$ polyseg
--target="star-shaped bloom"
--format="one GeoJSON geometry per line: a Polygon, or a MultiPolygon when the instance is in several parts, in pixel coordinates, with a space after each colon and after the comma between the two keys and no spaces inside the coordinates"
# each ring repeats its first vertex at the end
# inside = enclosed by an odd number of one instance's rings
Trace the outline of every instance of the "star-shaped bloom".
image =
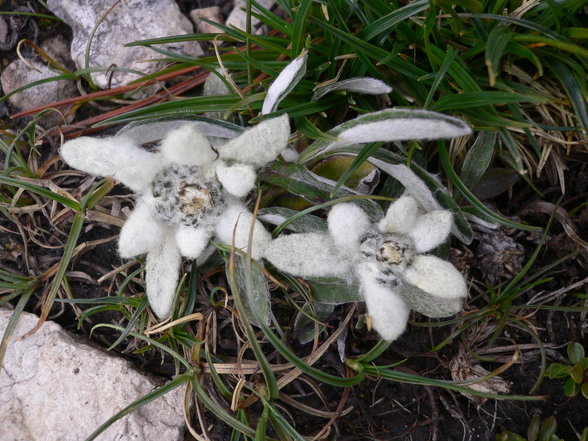
{"type": "Polygon", "coordinates": [[[416,199],[410,196],[403,196],[391,204],[384,218],[377,224],[370,223],[367,215],[359,206],[349,203],[336,205],[328,215],[328,233],[315,233],[293,234],[275,239],[266,249],[264,257],[280,270],[302,277],[339,277],[358,284],[374,329],[385,339],[391,341],[397,338],[406,328],[410,307],[435,317],[451,315],[460,309],[461,299],[467,295],[467,287],[463,276],[452,264],[440,258],[425,253],[437,247],[447,239],[452,225],[452,214],[447,210],[438,210],[419,215],[416,199]]]}
{"type": "MultiPolygon", "coordinates": [[[[66,142],[61,149],[61,155],[70,166],[97,176],[111,176],[138,194],[135,208],[126,221],[120,233],[119,252],[122,258],[130,258],[146,253],[146,293],[153,311],[161,320],[170,316],[179,275],[181,257],[196,259],[202,256],[211,238],[215,237],[220,243],[231,244],[235,232],[235,246],[246,251],[252,219],[252,215],[240,200],[255,187],[256,169],[275,159],[287,147],[290,128],[287,115],[262,122],[236,138],[216,148],[193,125],[188,123],[168,133],[156,152],[149,152],[124,135],[107,138],[82,137],[66,142]]],[[[271,239],[270,235],[257,220],[254,229],[251,253],[254,258],[260,258],[271,239]]]]}

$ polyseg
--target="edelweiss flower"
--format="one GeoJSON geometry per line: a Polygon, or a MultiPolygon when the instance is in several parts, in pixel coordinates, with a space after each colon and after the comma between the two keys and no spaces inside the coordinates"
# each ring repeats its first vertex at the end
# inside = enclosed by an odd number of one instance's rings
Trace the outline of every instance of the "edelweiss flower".
{"type": "MultiPolygon", "coordinates": [[[[146,253],[146,292],[153,311],[161,319],[168,317],[171,312],[182,256],[193,260],[202,255],[211,237],[215,236],[220,243],[231,244],[235,225],[235,246],[246,250],[252,218],[251,214],[239,200],[254,188],[256,177],[255,169],[275,159],[287,147],[289,132],[288,116],[283,116],[265,121],[246,131],[242,135],[215,149],[206,137],[189,123],[170,132],[163,140],[157,152],[151,153],[142,148],[129,138],[122,136],[101,139],[84,137],[66,142],[61,149],[61,155],[70,166],[97,176],[111,176],[134,191],[138,196],[135,208],[122,228],[119,243],[119,253],[125,259],[146,253]]],[[[252,256],[259,259],[272,236],[256,221],[253,235],[252,256]]]]}
{"type": "Polygon", "coordinates": [[[332,209],[328,217],[328,234],[314,233],[294,234],[277,238],[266,249],[264,257],[279,269],[300,277],[340,277],[350,281],[357,280],[366,303],[372,326],[386,340],[395,340],[404,330],[408,319],[409,307],[426,311],[427,315],[439,317],[457,312],[461,308],[459,299],[468,295],[464,278],[452,264],[437,257],[423,254],[435,248],[447,239],[452,225],[452,214],[446,210],[436,210],[419,216],[416,200],[410,196],[402,196],[390,206],[384,218],[376,225],[371,224],[365,212],[356,205],[349,203],[339,204],[332,209]]]}

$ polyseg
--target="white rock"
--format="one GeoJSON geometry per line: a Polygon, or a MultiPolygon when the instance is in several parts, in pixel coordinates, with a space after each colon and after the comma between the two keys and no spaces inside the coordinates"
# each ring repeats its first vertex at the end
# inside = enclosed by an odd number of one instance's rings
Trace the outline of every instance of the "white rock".
{"type": "MultiPolygon", "coordinates": [[[[125,0],[117,4],[98,27],[92,41],[90,52],[90,67],[101,67],[107,69],[113,64],[122,69],[129,69],[147,74],[162,68],[163,64],[146,61],[162,57],[152,50],[144,47],[124,47],[124,44],[139,40],[193,33],[192,24],[180,11],[174,0],[145,1],[141,0],[125,0]]],[[[72,28],[74,34],[71,49],[72,57],[78,68],[84,68],[86,46],[95,25],[114,3],[98,2],[91,0],[47,0],[48,8],[72,28]]],[[[159,46],[172,51],[195,57],[202,55],[202,50],[197,42],[182,43],[159,46]]],[[[126,72],[115,72],[110,83],[112,87],[123,85],[138,78],[138,73],[126,72]]],[[[92,74],[93,81],[100,87],[105,88],[109,86],[110,72],[92,74]]]]}
{"type": "MultiPolygon", "coordinates": [[[[11,106],[18,112],[28,110],[38,106],[51,103],[75,96],[78,92],[74,81],[60,80],[41,84],[12,95],[8,100],[11,106]]],[[[18,59],[7,66],[2,72],[0,79],[3,91],[6,94],[33,82],[61,75],[62,73],[53,68],[49,68],[47,64],[35,59],[26,60],[34,69],[27,65],[22,60],[18,59]]],[[[43,42],[41,47],[58,62],[68,67],[68,60],[63,55],[64,42],[60,37],[43,42]]],[[[43,117],[42,122],[47,125],[57,125],[63,123],[63,118],[56,112],[49,112],[43,117]]],[[[65,116],[69,109],[60,109],[65,116]]],[[[66,116],[66,120],[70,120],[73,115],[66,116]]]]}
{"type": "MultiPolygon", "coordinates": [[[[4,441],[77,441],[85,439],[101,424],[124,407],[158,387],[158,383],[133,369],[127,360],[113,356],[80,341],[81,337],[73,338],[54,322],[46,322],[38,332],[22,340],[15,339],[32,328],[38,319],[35,315],[24,313],[8,346],[0,376],[0,438],[4,441]]],[[[117,440],[147,441],[152,440],[180,440],[183,432],[182,399],[183,392],[180,387],[133,412],[115,423],[98,437],[98,441],[117,440]]],[[[4,332],[12,311],[0,308],[0,336],[4,332]]]]}
{"type": "MultiPolygon", "coordinates": [[[[234,4],[234,8],[228,17],[226,23],[227,26],[233,26],[244,31],[246,30],[247,19],[247,15],[245,11],[246,7],[246,0],[235,0],[234,4]]],[[[255,34],[260,34],[263,32],[260,28],[261,22],[256,18],[252,16],[252,28],[255,34]]],[[[267,9],[270,9],[274,6],[275,2],[274,0],[261,0],[257,2],[267,9]]]]}
{"type": "Polygon", "coordinates": [[[190,15],[195,24],[196,30],[201,33],[218,33],[222,32],[219,28],[215,27],[215,26],[203,21],[199,18],[205,18],[219,24],[224,24],[224,20],[222,14],[220,6],[213,6],[211,7],[195,9],[190,12],[190,15]]]}

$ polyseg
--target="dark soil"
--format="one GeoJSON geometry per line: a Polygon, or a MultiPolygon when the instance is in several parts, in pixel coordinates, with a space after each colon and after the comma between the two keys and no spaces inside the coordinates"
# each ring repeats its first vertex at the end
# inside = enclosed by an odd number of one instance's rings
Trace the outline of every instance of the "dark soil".
{"type": "MultiPolygon", "coordinates": [[[[328,405],[327,409],[305,383],[294,382],[285,391],[310,407],[332,411],[342,402],[342,409],[352,408],[350,412],[338,418],[328,439],[347,440],[389,440],[438,441],[489,440],[505,429],[524,435],[532,417],[538,413],[544,418],[555,415],[559,423],[557,433],[562,439],[572,441],[588,424],[587,400],[581,397],[570,399],[563,395],[563,380],[544,379],[533,395],[545,395],[542,401],[482,400],[439,388],[416,386],[372,378],[349,390],[319,385],[328,405]]],[[[509,384],[511,394],[528,395],[540,377],[541,363],[537,343],[530,331],[535,332],[547,349],[548,362],[565,362],[566,344],[575,340],[588,349],[586,313],[513,308],[507,326],[492,346],[505,350],[482,358],[478,354],[489,340],[478,335],[495,329],[501,318],[501,311],[497,310],[477,322],[436,353],[430,349],[450,336],[460,324],[437,327],[418,326],[430,320],[415,314],[408,331],[376,361],[380,366],[407,360],[396,369],[433,378],[452,380],[450,363],[460,354],[463,370],[478,365],[490,372],[509,362],[516,351],[513,344],[521,348],[518,359],[499,376],[509,384]]],[[[472,281],[471,299],[464,313],[472,313],[486,306],[488,299],[485,283],[504,286],[519,272],[538,244],[540,235],[505,229],[499,232],[478,231],[475,241],[467,247],[455,242],[451,251],[452,260],[472,281]],[[507,243],[506,250],[483,255],[496,242],[507,243]]],[[[42,212],[18,218],[23,226],[39,232],[35,242],[27,242],[28,262],[21,235],[7,218],[0,216],[0,268],[20,275],[38,275],[58,261],[72,221],[71,216],[52,225],[42,212]]],[[[75,260],[68,276],[75,298],[102,297],[117,290],[125,278],[121,274],[99,284],[98,279],[123,263],[117,255],[115,238],[119,227],[88,220],[78,244],[109,238],[113,240],[89,248],[75,260]]],[[[505,215],[523,220],[533,225],[545,225],[562,192],[550,180],[547,172],[533,182],[545,196],[541,197],[522,181],[512,183],[487,197],[486,202],[505,215]]],[[[569,223],[587,240],[588,210],[585,206],[576,224],[563,217],[556,218],[531,272],[536,271],[579,248],[562,226],[569,223]]],[[[7,18],[11,32],[0,52],[3,66],[15,59],[15,42],[24,37],[38,43],[58,32],[71,39],[70,31],[64,25],[23,17],[7,18]]],[[[580,253],[544,274],[545,283],[527,291],[513,303],[523,306],[537,295],[556,292],[586,278],[587,253],[580,253]]],[[[586,158],[567,157],[566,193],[561,203],[563,208],[586,198],[588,189],[586,158]]],[[[52,317],[72,333],[87,335],[95,322],[118,323],[123,319],[119,313],[104,311],[92,316],[79,330],[76,314],[88,307],[80,306],[77,310],[61,305],[54,307],[52,317]]],[[[115,349],[142,369],[169,378],[174,374],[174,364],[154,351],[136,356],[132,340],[127,339],[115,349]]],[[[376,343],[375,335],[364,330],[351,328],[346,340],[348,357],[363,353],[376,343]]],[[[327,421],[284,405],[300,432],[309,435],[319,432],[327,421]]],[[[560,307],[586,305],[586,284],[554,299],[550,304],[560,307]]],[[[345,375],[345,369],[334,344],[317,367],[333,374],[345,375]]],[[[185,14],[194,8],[220,4],[227,16],[231,3],[218,0],[180,0],[180,7],[185,14]]],[[[218,339],[218,354],[233,357],[237,348],[228,328],[218,339]]],[[[59,178],[60,185],[73,191],[89,185],[88,180],[78,177],[59,178]]],[[[131,204],[125,189],[117,187],[110,195],[110,209],[115,203],[125,207],[131,204]]],[[[90,337],[106,347],[119,337],[113,331],[97,330],[90,337]]],[[[208,415],[208,422],[215,425],[210,434],[213,440],[229,439],[231,432],[208,415]]],[[[48,137],[40,152],[46,159],[57,155],[59,137],[48,137]]],[[[214,261],[199,269],[200,276],[208,270],[219,269],[214,283],[226,284],[220,261],[214,261]]],[[[196,310],[206,313],[214,309],[207,294],[198,296],[196,310]]],[[[339,306],[328,322],[335,328],[346,313],[348,306],[339,306]]],[[[22,6],[23,2],[6,1],[0,6],[5,10],[34,7],[38,4],[22,6]]],[[[5,119],[2,126],[16,130],[23,125],[23,121],[5,119]]],[[[141,283],[130,282],[126,293],[142,292],[141,283]]],[[[301,356],[309,352],[309,347],[291,342],[301,356]]],[[[259,408],[254,404],[249,410],[253,422],[259,416],[259,408]]],[[[39,313],[39,301],[29,303],[28,311],[39,313]]],[[[80,115],[97,114],[98,109],[87,106],[80,115]]],[[[217,309],[219,323],[228,316],[225,310],[217,309]]],[[[13,110],[1,103],[0,112],[7,116],[13,110]]],[[[284,362],[274,353],[271,362],[284,362]]],[[[62,165],[58,163],[51,168],[54,174],[62,165]]],[[[210,393],[214,395],[214,385],[208,384],[210,393]]],[[[129,274],[136,266],[123,273],[129,274]]]]}

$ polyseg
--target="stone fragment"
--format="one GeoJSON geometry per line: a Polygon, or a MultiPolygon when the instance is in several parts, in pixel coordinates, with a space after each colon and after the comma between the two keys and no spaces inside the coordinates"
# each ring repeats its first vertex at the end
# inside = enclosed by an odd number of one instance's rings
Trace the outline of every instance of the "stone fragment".
{"type": "MultiPolygon", "coordinates": [[[[71,55],[78,68],[85,67],[85,52],[91,34],[97,23],[104,18],[97,28],[92,40],[90,50],[90,68],[104,68],[105,72],[92,73],[92,80],[101,88],[113,87],[125,85],[143,75],[155,72],[165,65],[161,62],[148,61],[162,57],[159,53],[142,46],[125,47],[124,44],[140,40],[193,33],[193,25],[180,11],[178,6],[174,0],[127,0],[120,2],[112,2],[115,6],[110,10],[112,4],[90,0],[48,0],[47,5],[52,12],[73,28],[73,40],[71,46],[71,55]]],[[[195,57],[201,56],[203,52],[197,41],[157,46],[163,49],[195,57]]]]}
{"type": "MultiPolygon", "coordinates": [[[[17,112],[31,109],[38,106],[51,103],[75,96],[78,92],[74,81],[66,80],[59,80],[44,83],[22,91],[13,95],[8,99],[9,103],[17,112]]],[[[15,60],[5,68],[0,76],[0,81],[4,93],[7,94],[17,89],[33,82],[61,75],[61,73],[40,58],[36,57],[25,62],[20,59],[15,60]]],[[[56,37],[41,44],[41,48],[50,56],[63,66],[68,68],[72,62],[63,56],[68,53],[62,51],[68,46],[62,37],[56,37]]],[[[52,126],[64,123],[64,119],[59,113],[49,111],[43,116],[40,122],[45,125],[52,126]]],[[[60,109],[66,117],[69,109],[60,109]]]]}
{"type": "MultiPolygon", "coordinates": [[[[73,338],[56,323],[47,321],[37,333],[21,340],[16,339],[31,329],[39,319],[35,315],[24,313],[8,346],[0,373],[0,438],[4,441],[78,441],[86,439],[99,425],[132,402],[157,388],[161,383],[138,372],[124,359],[110,355],[81,341],[81,336],[73,338]]],[[[116,422],[96,439],[100,441],[117,440],[131,440],[138,441],[161,440],[171,441],[183,439],[182,388],[178,388],[138,409],[116,422]]],[[[0,308],[0,336],[4,333],[12,311],[0,308]]]]}
{"type": "MultiPolygon", "coordinates": [[[[247,26],[247,15],[245,11],[246,7],[246,0],[235,0],[234,4],[234,8],[227,19],[226,24],[228,26],[234,26],[239,29],[245,31],[247,26]]],[[[256,17],[252,17],[251,21],[253,33],[258,35],[263,33],[262,24],[256,17]]],[[[275,2],[274,0],[260,0],[258,3],[265,8],[269,10],[274,6],[275,2]]]]}
{"type": "Polygon", "coordinates": [[[190,15],[196,26],[196,30],[200,33],[218,33],[223,32],[215,26],[201,20],[199,18],[204,18],[220,24],[224,24],[224,20],[222,14],[220,6],[213,6],[211,7],[195,9],[190,12],[190,15]]]}

